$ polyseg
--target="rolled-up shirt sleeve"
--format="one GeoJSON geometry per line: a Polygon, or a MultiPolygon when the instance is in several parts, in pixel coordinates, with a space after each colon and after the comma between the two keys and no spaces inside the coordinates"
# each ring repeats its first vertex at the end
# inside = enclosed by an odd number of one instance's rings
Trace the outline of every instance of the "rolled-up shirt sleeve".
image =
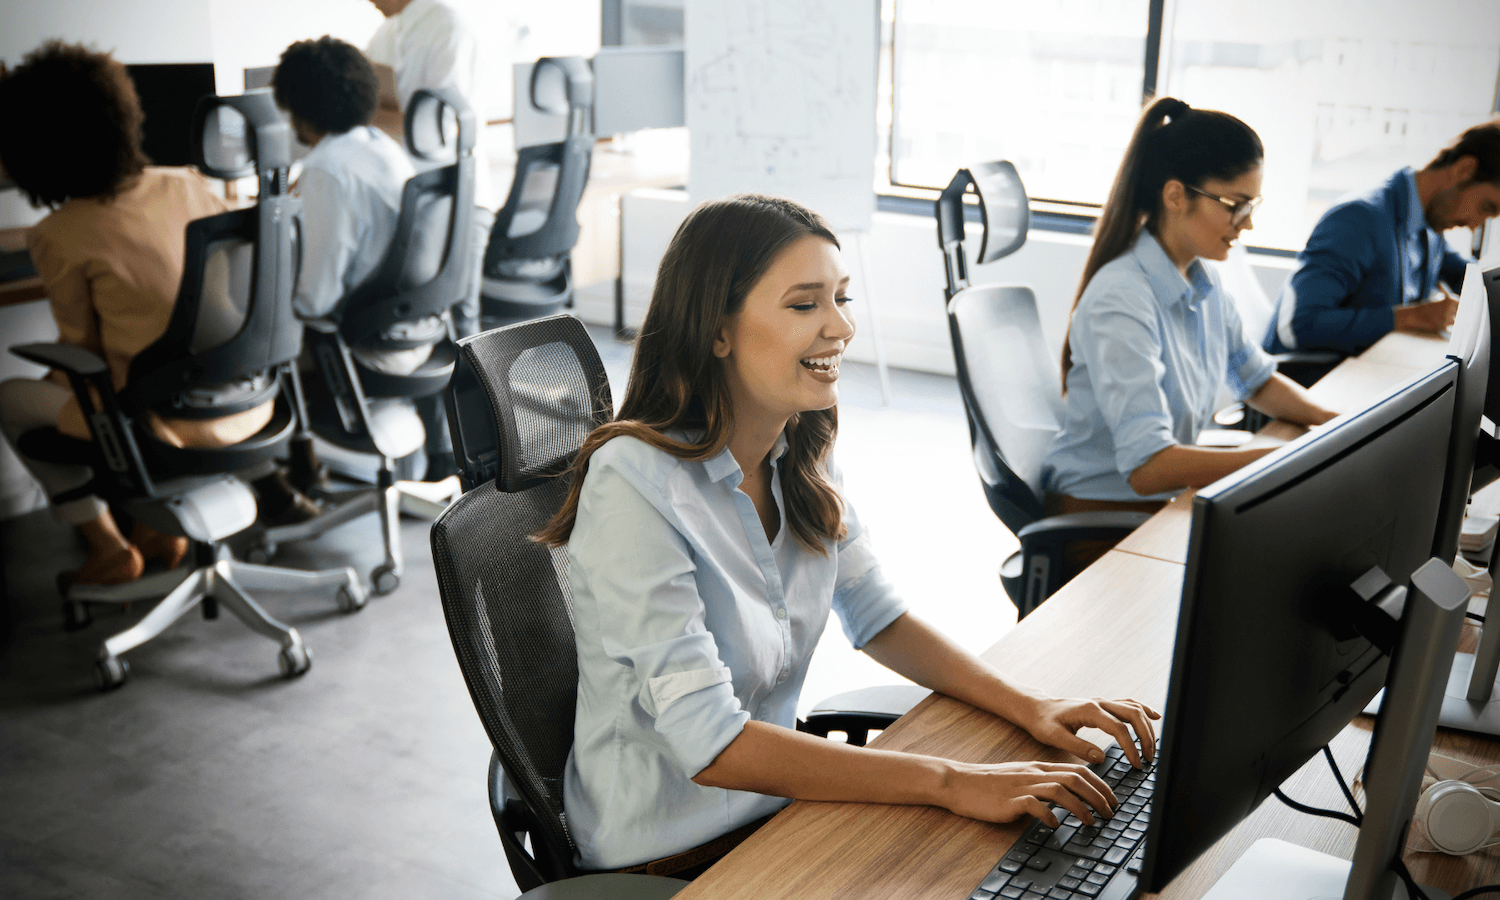
{"type": "Polygon", "coordinates": [[[570,554],[593,594],[603,648],[610,659],[634,672],[637,702],[690,778],[709,765],[741,732],[749,718],[734,694],[730,669],[723,663],[714,637],[705,626],[705,609],[695,582],[696,566],[688,543],[638,488],[638,476],[625,463],[592,465],[579,501],[578,523],[570,543],[570,554]]]}
{"type": "Polygon", "coordinates": [[[1140,310],[1118,291],[1109,291],[1079,309],[1073,320],[1070,344],[1074,355],[1083,359],[1095,377],[1095,392],[1099,410],[1114,440],[1116,469],[1128,479],[1132,472],[1161,450],[1179,443],[1173,435],[1173,414],[1161,382],[1166,373],[1160,336],[1148,310],[1140,310]]]}
{"type": "Polygon", "coordinates": [[[1276,363],[1257,341],[1248,340],[1235,301],[1226,295],[1223,310],[1227,353],[1226,362],[1225,383],[1237,400],[1244,401],[1260,390],[1276,371],[1276,363]]]}
{"type": "MultiPolygon", "coordinates": [[[[837,565],[832,605],[846,635],[855,649],[859,649],[907,611],[907,605],[881,571],[869,534],[860,521],[853,507],[845,495],[843,519],[847,535],[836,545],[837,565]]],[[[843,477],[831,460],[829,466],[830,478],[843,495],[843,477]]]]}

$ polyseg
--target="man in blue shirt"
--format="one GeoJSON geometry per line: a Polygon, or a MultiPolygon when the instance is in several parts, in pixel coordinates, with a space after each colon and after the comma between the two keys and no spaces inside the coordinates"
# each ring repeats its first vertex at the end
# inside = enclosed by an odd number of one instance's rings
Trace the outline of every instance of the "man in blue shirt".
{"type": "Polygon", "coordinates": [[[1447,245],[1440,232],[1458,226],[1477,228],[1500,213],[1500,119],[1470,128],[1422,170],[1401,169],[1376,190],[1343,199],[1322,216],[1298,257],[1298,267],[1283,288],[1263,345],[1273,353],[1296,349],[1358,353],[1392,330],[1436,332],[1452,325],[1458,302],[1442,285],[1460,290],[1468,260],[1447,245]],[[1433,300],[1427,298],[1440,288],[1444,296],[1433,300]]]}

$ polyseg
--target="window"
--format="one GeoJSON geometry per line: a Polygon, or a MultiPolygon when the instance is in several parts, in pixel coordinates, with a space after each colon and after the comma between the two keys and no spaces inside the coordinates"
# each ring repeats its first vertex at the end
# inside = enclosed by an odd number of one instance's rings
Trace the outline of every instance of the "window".
{"type": "MultiPolygon", "coordinates": [[[[1464,128],[1488,118],[1495,108],[1500,62],[1500,5],[1490,0],[1435,0],[1420,4],[1399,0],[1167,0],[1161,26],[1159,93],[1234,113],[1255,128],[1266,144],[1265,202],[1256,215],[1250,242],[1258,246],[1298,249],[1322,212],[1347,191],[1376,184],[1404,164],[1419,168],[1464,128]]],[[[1103,202],[1141,107],[1151,14],[1149,0],[887,0],[891,42],[890,180],[894,186],[941,188],[964,161],[1007,158],[1016,164],[1034,200],[1066,203],[1087,214],[1103,202]]]]}
{"type": "Polygon", "coordinates": [[[1149,5],[1147,0],[897,0],[894,10],[894,73],[891,182],[901,186],[944,187],[962,161],[1004,158],[1015,164],[1033,198],[1101,206],[1139,112],[1149,5]]]}

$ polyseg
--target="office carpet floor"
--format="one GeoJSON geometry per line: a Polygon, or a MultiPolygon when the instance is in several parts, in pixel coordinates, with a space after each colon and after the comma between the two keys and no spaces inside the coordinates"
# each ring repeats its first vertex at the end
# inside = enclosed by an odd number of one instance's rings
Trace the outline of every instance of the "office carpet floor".
{"type": "MultiPolygon", "coordinates": [[[[512,898],[519,893],[503,856],[484,797],[488,746],[454,660],[439,604],[424,521],[403,523],[407,573],[400,589],[350,616],[337,613],[332,597],[261,593],[270,612],[298,628],[315,657],[310,673],[292,682],[278,677],[275,644],[248,631],[227,611],[211,622],[194,613],[130,655],[131,680],[122,690],[102,695],[94,690],[90,668],[100,640],[144,615],[145,608],[98,613],[90,629],[65,633],[52,576],[81,562],[83,553],[69,530],[41,510],[0,524],[11,635],[0,651],[0,898],[512,898]]],[[[847,489],[882,550],[888,574],[926,618],[978,651],[1015,621],[994,571],[1015,543],[985,507],[968,456],[967,435],[954,379],[895,371],[891,405],[883,407],[872,368],[848,364],[839,441],[847,489]]],[[[850,647],[832,621],[810,669],[803,704],[853,687],[897,680],[850,647]]],[[[277,562],[307,568],[349,563],[364,576],[379,559],[373,515],[313,542],[286,548],[277,562]]],[[[595,332],[617,393],[623,391],[630,350],[595,332]]]]}

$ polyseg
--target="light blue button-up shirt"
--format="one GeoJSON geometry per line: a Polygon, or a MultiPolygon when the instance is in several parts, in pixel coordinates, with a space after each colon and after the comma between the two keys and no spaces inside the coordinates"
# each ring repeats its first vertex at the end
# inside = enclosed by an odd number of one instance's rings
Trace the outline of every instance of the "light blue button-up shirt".
{"type": "MultiPolygon", "coordinates": [[[[779,465],[773,465],[772,491],[783,525],[770,543],[751,500],[739,487],[743,474],[728,449],[704,463],[681,460],[631,437],[617,437],[599,448],[590,459],[567,555],[580,672],[574,743],[565,774],[564,808],[585,869],[620,868],[678,853],[783,808],[787,799],[697,785],[690,779],[712,762],[752,719],[793,729],[802,681],[831,609],[837,611],[850,641],[859,648],[907,610],[876,564],[868,539],[851,507],[845,503],[846,540],[826,543],[828,556],[811,553],[794,539],[786,522],[779,465]]],[[[772,452],[778,461],[787,447],[783,437],[772,452]]]]}
{"type": "Polygon", "coordinates": [[[1090,281],[1073,314],[1069,342],[1073,364],[1068,374],[1062,429],[1053,442],[1043,473],[1044,489],[1078,498],[1117,501],[1171,498],[1171,492],[1144,498],[1129,487],[1128,476],[1157,452],[1174,445],[1191,445],[1211,422],[1220,388],[1226,386],[1241,401],[1255,393],[1275,372],[1275,363],[1256,342],[1246,340],[1236,306],[1200,258],[1193,261],[1185,280],[1151,233],[1143,229],[1133,247],[1101,268],[1090,281]]]}

